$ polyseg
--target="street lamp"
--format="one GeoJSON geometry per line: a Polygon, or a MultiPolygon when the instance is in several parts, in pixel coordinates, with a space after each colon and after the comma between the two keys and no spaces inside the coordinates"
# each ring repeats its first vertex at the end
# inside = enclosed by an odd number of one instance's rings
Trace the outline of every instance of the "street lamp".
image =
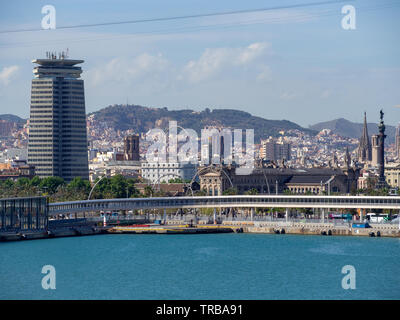
{"type": "Polygon", "coordinates": [[[90,200],[91,195],[93,191],[97,185],[103,178],[108,177],[105,175],[103,175],[94,185],[91,190],[88,197],[88,200],[90,200]]]}

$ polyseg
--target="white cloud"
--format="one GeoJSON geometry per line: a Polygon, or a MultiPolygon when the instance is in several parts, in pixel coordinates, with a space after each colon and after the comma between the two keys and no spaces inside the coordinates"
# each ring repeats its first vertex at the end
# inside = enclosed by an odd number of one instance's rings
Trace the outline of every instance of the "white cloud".
{"type": "Polygon", "coordinates": [[[293,91],[286,91],[284,92],[280,95],[280,98],[283,100],[291,100],[296,99],[299,95],[293,91]]]}
{"type": "Polygon", "coordinates": [[[272,80],[271,71],[270,67],[266,65],[261,65],[259,68],[259,74],[257,76],[257,80],[260,81],[268,81],[272,80]]]}
{"type": "Polygon", "coordinates": [[[191,82],[199,82],[205,80],[218,74],[222,71],[230,68],[247,67],[258,61],[259,57],[265,57],[265,55],[269,53],[270,44],[263,42],[257,42],[246,47],[232,48],[207,48],[203,53],[198,60],[191,60],[184,66],[182,74],[178,77],[181,79],[187,79],[191,82]]]}
{"type": "Polygon", "coordinates": [[[326,89],[321,92],[321,97],[323,98],[327,98],[331,97],[332,93],[332,90],[328,89],[326,89]]]}
{"type": "Polygon", "coordinates": [[[0,83],[3,83],[4,85],[8,85],[8,84],[13,76],[14,76],[19,69],[19,66],[15,65],[12,66],[6,67],[4,67],[0,72],[0,83]]]}
{"type": "Polygon", "coordinates": [[[95,86],[106,83],[115,82],[133,82],[141,80],[144,78],[155,77],[166,70],[170,64],[161,54],[155,55],[151,55],[147,53],[144,53],[132,58],[115,58],[111,60],[103,65],[87,71],[85,78],[90,86],[95,86]]]}

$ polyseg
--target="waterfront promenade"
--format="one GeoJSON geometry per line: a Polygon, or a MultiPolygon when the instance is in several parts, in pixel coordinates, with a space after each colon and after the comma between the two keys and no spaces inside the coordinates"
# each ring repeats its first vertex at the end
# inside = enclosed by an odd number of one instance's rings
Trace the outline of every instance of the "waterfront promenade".
{"type": "Polygon", "coordinates": [[[180,197],[148,198],[109,199],[73,201],[47,204],[41,219],[49,219],[49,223],[44,223],[45,228],[27,229],[32,223],[32,215],[25,205],[31,199],[3,199],[2,222],[3,228],[0,232],[0,240],[17,240],[72,236],[91,235],[109,233],[110,227],[129,224],[152,223],[163,225],[161,232],[155,232],[154,226],[150,227],[149,233],[164,233],[166,227],[179,226],[180,233],[190,233],[188,228],[207,225],[215,227],[231,228],[233,232],[238,228],[247,233],[257,233],[333,235],[346,235],[394,237],[400,237],[400,224],[388,221],[384,223],[372,224],[367,228],[357,225],[366,222],[366,213],[372,210],[386,210],[394,216],[400,213],[400,196],[383,197],[361,196],[310,196],[258,195],[256,196],[180,197]],[[330,219],[329,212],[340,211],[345,212],[353,209],[352,221],[341,219],[330,219]],[[109,216],[105,226],[101,215],[109,216]],[[10,225],[14,230],[9,229],[10,225]]]}
{"type": "Polygon", "coordinates": [[[95,217],[72,219],[49,220],[49,230],[10,232],[0,233],[0,241],[32,240],[37,239],[96,235],[105,234],[119,234],[123,233],[138,234],[175,234],[236,233],[253,233],[305,235],[342,236],[400,237],[400,231],[398,223],[384,222],[370,224],[370,228],[362,228],[354,227],[351,221],[340,220],[302,219],[273,218],[266,216],[250,216],[245,214],[234,217],[229,217],[217,215],[214,220],[213,215],[201,215],[187,214],[165,215],[148,213],[143,215],[111,217],[107,219],[105,227],[103,217],[95,217]]]}

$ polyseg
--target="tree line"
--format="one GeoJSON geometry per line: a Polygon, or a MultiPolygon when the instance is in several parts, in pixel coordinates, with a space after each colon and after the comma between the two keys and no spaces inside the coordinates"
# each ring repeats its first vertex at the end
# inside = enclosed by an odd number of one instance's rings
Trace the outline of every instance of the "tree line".
{"type": "MultiPolygon", "coordinates": [[[[74,178],[71,182],[67,183],[63,178],[57,177],[52,177],[40,178],[36,176],[31,179],[23,177],[15,181],[9,179],[0,181],[0,198],[43,196],[49,197],[49,202],[55,202],[79,200],[83,200],[88,199],[89,195],[93,187],[90,182],[79,177],[74,178]]],[[[121,198],[128,198],[146,196],[141,194],[135,186],[138,180],[131,178],[126,178],[121,175],[96,180],[94,183],[98,182],[92,192],[90,199],[121,198]]],[[[148,193],[152,191],[149,185],[148,193]]]]}

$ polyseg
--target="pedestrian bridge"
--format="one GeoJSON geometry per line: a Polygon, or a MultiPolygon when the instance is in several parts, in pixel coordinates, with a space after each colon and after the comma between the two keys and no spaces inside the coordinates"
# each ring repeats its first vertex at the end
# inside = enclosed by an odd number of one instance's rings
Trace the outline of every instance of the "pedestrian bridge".
{"type": "Polygon", "coordinates": [[[87,212],[129,210],[148,209],[204,208],[315,208],[346,209],[391,209],[400,210],[400,196],[317,196],[295,195],[237,195],[233,196],[209,196],[187,197],[136,198],[116,199],[105,199],[74,201],[55,203],[49,203],[49,215],[65,214],[87,212]]]}

